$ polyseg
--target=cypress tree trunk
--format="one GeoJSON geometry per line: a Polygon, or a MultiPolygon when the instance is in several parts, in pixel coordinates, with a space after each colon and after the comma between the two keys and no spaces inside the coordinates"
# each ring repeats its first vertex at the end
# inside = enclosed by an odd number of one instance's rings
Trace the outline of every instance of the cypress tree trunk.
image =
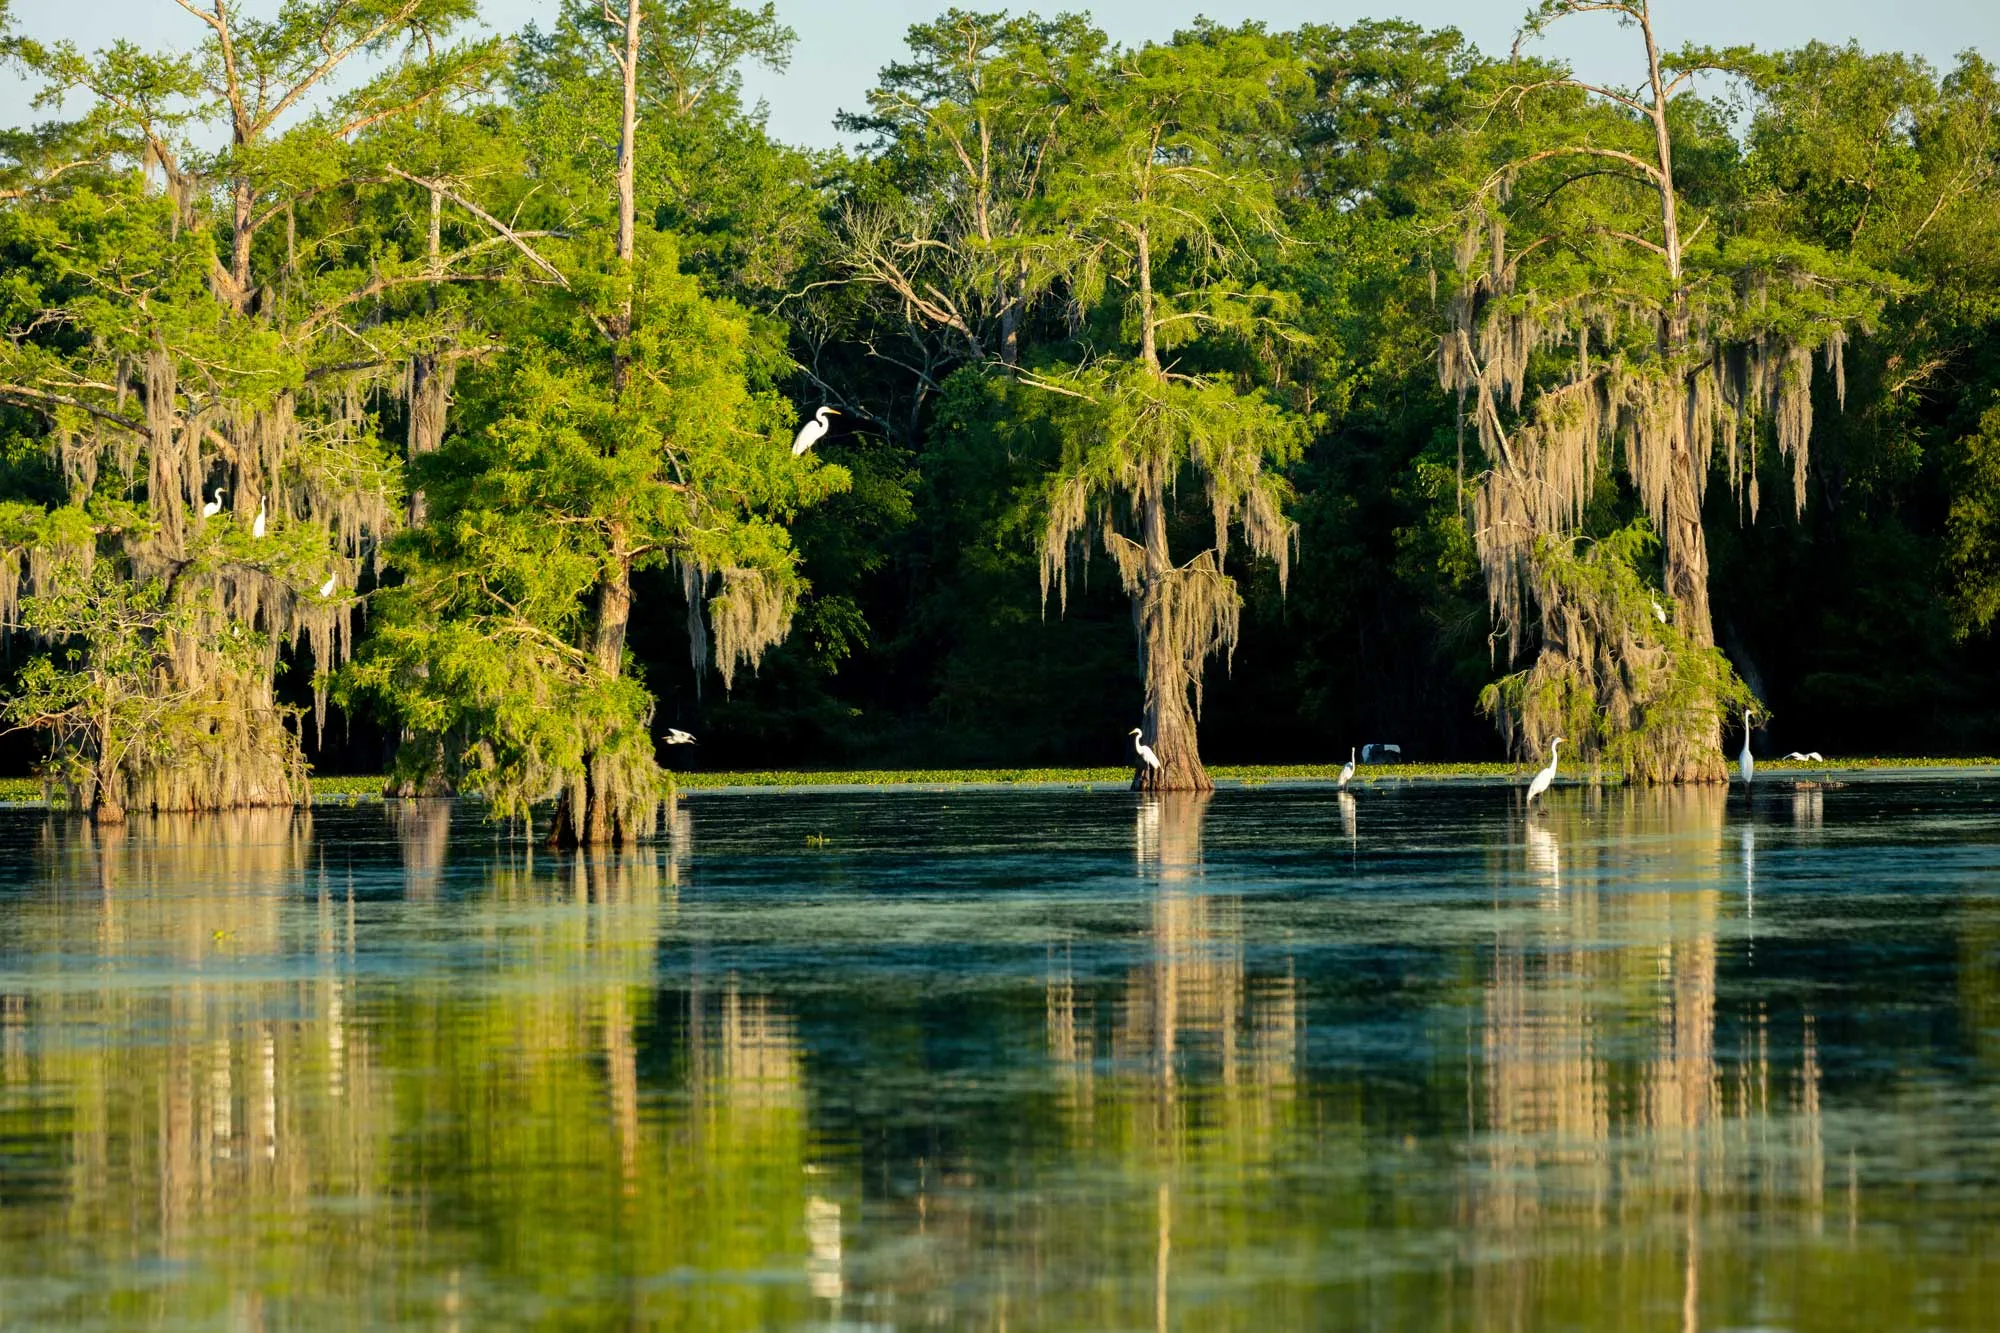
{"type": "Polygon", "coordinates": [[[1162,765],[1157,771],[1140,761],[1133,785],[1136,791],[1206,791],[1214,789],[1199,756],[1196,722],[1190,702],[1189,651],[1181,636],[1172,605],[1175,588],[1166,528],[1166,493],[1158,482],[1149,486],[1141,504],[1144,542],[1145,579],[1133,604],[1145,692],[1143,740],[1152,746],[1162,765]]]}
{"type": "MultiPolygon", "coordinates": [[[[1663,546],[1665,587],[1676,603],[1678,624],[1695,649],[1704,650],[1715,646],[1708,590],[1709,564],[1701,515],[1699,470],[1707,460],[1695,460],[1684,436],[1673,445],[1667,491],[1663,546]]],[[[1672,739],[1662,738],[1662,760],[1657,780],[1673,783],[1726,783],[1727,769],[1721,747],[1720,720],[1714,708],[1696,707],[1672,739]]]]}
{"type": "MultiPolygon", "coordinates": [[[[1698,651],[1712,648],[1714,640],[1708,590],[1709,566],[1701,509],[1703,483],[1710,459],[1694,456],[1685,412],[1680,428],[1670,433],[1663,539],[1664,554],[1663,583],[1679,608],[1680,627],[1698,651]]],[[[1690,340],[1688,289],[1684,272],[1667,98],[1657,43],[1648,13],[1642,13],[1639,24],[1646,47],[1652,96],[1651,117],[1658,160],[1663,251],[1672,288],[1665,329],[1669,364],[1680,368],[1686,361],[1690,340]]],[[[1701,701],[1680,728],[1681,734],[1666,740],[1658,780],[1669,782],[1726,782],[1727,773],[1720,747],[1719,719],[1709,701],[1701,701]]]]}
{"type": "MultiPolygon", "coordinates": [[[[615,679],[622,672],[622,659],[632,602],[629,564],[621,548],[614,551],[615,567],[600,585],[594,652],[599,669],[615,679]]],[[[634,840],[619,818],[615,807],[610,773],[602,756],[593,753],[586,759],[586,802],[580,838],[587,845],[616,844],[634,840]]]]}

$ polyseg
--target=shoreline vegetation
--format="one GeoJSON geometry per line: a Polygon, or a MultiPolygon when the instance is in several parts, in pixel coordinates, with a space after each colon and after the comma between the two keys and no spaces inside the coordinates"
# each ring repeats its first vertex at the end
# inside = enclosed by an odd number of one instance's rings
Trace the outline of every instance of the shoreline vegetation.
{"type": "MultiPolygon", "coordinates": [[[[676,794],[743,794],[775,791],[938,790],[957,789],[1058,788],[1123,790],[1131,781],[1130,769],[1107,767],[1024,767],[949,769],[817,769],[685,772],[673,774],[676,794]]],[[[1851,775],[1889,776],[1950,770],[2000,769],[2000,756],[1938,757],[1884,756],[1814,761],[1758,760],[1759,777],[1836,781],[1851,775]]],[[[1536,769],[1531,763],[1464,762],[1375,764],[1359,769],[1348,790],[1451,783],[1508,784],[1525,781],[1536,769]]],[[[1213,765],[1208,771],[1219,789],[1252,789],[1274,785],[1334,784],[1340,771],[1339,763],[1273,765],[1213,765]]],[[[383,776],[312,775],[308,781],[314,803],[344,805],[386,800],[383,776]]],[[[32,778],[0,778],[0,806],[48,806],[40,781],[32,778]]],[[[1557,785],[1626,786],[1628,778],[1585,771],[1560,773],[1557,785]]]]}
{"type": "Polygon", "coordinates": [[[61,41],[42,6],[0,0],[0,62],[54,119],[0,131],[0,729],[0,763],[109,825],[139,811],[283,809],[373,792],[375,777],[316,789],[310,774],[377,770],[393,796],[469,795],[495,820],[545,824],[556,846],[639,842],[681,790],[1058,784],[1174,790],[1324,780],[1359,737],[1393,735],[1406,754],[1514,762],[1369,770],[1362,781],[1514,781],[1561,753],[1573,781],[1722,785],[1741,745],[1774,753],[2000,750],[2000,98],[2000,63],[1967,49],[1948,67],[1855,45],[1663,46],[1650,0],[1538,0],[1504,51],[1406,21],[1194,23],[1126,41],[1082,14],[944,12],[875,53],[873,83],[836,115],[841,149],[780,142],[740,80],[794,59],[796,34],[752,0],[557,0],[516,32],[480,0],[202,0],[154,47],[61,41]],[[1590,23],[1624,34],[1582,70],[1539,39],[1590,23]],[[1236,756],[1326,756],[1326,768],[1209,768],[1202,730],[1236,756]],[[1133,761],[1144,767],[904,771],[894,765],[1133,761]]]}

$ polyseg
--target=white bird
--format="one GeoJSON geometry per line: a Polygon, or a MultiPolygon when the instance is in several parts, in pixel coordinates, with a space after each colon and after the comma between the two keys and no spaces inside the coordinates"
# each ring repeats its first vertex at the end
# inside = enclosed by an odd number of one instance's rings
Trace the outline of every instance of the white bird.
{"type": "Polygon", "coordinates": [[[1793,751],[1783,757],[1788,761],[1799,761],[1824,762],[1824,756],[1819,752],[1803,752],[1793,751]]]}
{"type": "Polygon", "coordinates": [[[698,742],[695,737],[686,731],[676,728],[669,728],[664,742],[669,745],[694,744],[698,742]]]}
{"type": "Polygon", "coordinates": [[[1551,759],[1549,765],[1537,773],[1529,785],[1527,793],[1527,802],[1531,806],[1536,799],[1548,790],[1556,776],[1559,758],[1557,749],[1565,738],[1557,737],[1551,743],[1551,759]]]}
{"type": "Polygon", "coordinates": [[[218,487],[214,493],[214,497],[203,506],[202,513],[205,518],[215,517],[219,512],[222,506],[222,501],[225,493],[223,488],[218,487]]]}
{"type": "Polygon", "coordinates": [[[1657,600],[1653,600],[1651,604],[1654,613],[1659,623],[1666,624],[1668,620],[1667,614],[1664,608],[1657,600]]]}
{"type": "Polygon", "coordinates": [[[265,536],[267,518],[264,500],[260,498],[260,507],[253,521],[252,532],[253,538],[260,539],[265,536]]]}
{"type": "Polygon", "coordinates": [[[1337,786],[1343,789],[1352,778],[1356,769],[1355,754],[1353,747],[1351,747],[1349,760],[1340,771],[1337,786]]]}
{"type": "Polygon", "coordinates": [[[328,579],[318,588],[319,597],[330,598],[334,593],[338,585],[338,578],[337,571],[329,573],[328,579]]]}
{"type": "Polygon", "coordinates": [[[1138,756],[1151,770],[1158,770],[1162,768],[1162,764],[1154,750],[1140,739],[1142,733],[1140,728],[1133,728],[1130,732],[1138,756]]]}
{"type": "Polygon", "coordinates": [[[1750,745],[1750,711],[1744,710],[1743,723],[1745,732],[1743,746],[1739,756],[1739,770],[1742,781],[1747,785],[1753,781],[1755,767],[1750,745]]]}
{"type": "Polygon", "coordinates": [[[792,446],[792,453],[794,457],[802,455],[827,434],[830,424],[827,419],[830,414],[839,415],[839,410],[822,405],[812,419],[808,421],[799,429],[792,446]]]}

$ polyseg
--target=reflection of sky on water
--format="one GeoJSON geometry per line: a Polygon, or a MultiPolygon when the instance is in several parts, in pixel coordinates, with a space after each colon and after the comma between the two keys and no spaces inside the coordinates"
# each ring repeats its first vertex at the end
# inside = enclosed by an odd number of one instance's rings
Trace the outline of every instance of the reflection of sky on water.
{"type": "Polygon", "coordinates": [[[1990,785],[1857,782],[1843,788],[1647,794],[1566,789],[1529,822],[1495,789],[1267,789],[1172,797],[1060,792],[699,797],[674,815],[664,844],[625,856],[554,857],[435,802],[134,824],[105,834],[18,810],[0,816],[0,1323],[493,1325],[497,1323],[1468,1328],[1977,1326],[2000,1283],[2000,829],[1990,785]]]}

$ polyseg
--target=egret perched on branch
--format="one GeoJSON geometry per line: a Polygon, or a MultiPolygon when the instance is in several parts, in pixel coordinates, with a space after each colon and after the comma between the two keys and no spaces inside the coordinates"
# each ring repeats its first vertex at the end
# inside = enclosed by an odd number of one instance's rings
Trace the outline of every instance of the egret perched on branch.
{"type": "Polygon", "coordinates": [[[669,745],[681,745],[698,743],[696,738],[686,731],[676,728],[669,728],[664,742],[669,745]]]}
{"type": "Polygon", "coordinates": [[[1663,625],[1667,623],[1668,617],[1664,608],[1656,599],[1651,602],[1653,611],[1658,621],[1663,625]]]}
{"type": "Polygon", "coordinates": [[[827,419],[829,415],[840,415],[839,409],[823,406],[799,429],[792,446],[792,453],[794,457],[802,455],[827,434],[830,424],[827,419]]]}
{"type": "Polygon", "coordinates": [[[1751,783],[1754,777],[1754,761],[1750,747],[1751,713],[1746,709],[1743,714],[1744,736],[1743,746],[1739,756],[1739,771],[1743,782],[1747,785],[1751,783]]]}
{"type": "Polygon", "coordinates": [[[1344,788],[1352,778],[1356,769],[1355,750],[1351,746],[1350,753],[1350,758],[1340,771],[1338,780],[1337,787],[1344,788]]]}
{"type": "Polygon", "coordinates": [[[338,576],[337,571],[332,571],[328,576],[324,583],[319,587],[318,592],[321,598],[331,598],[338,586],[338,576]]]}
{"type": "Polygon", "coordinates": [[[205,518],[215,517],[220,512],[225,491],[219,486],[215,491],[212,499],[203,506],[202,513],[205,518]]]}
{"type": "Polygon", "coordinates": [[[260,498],[260,505],[252,526],[252,538],[260,539],[265,536],[267,519],[264,499],[260,498]]]}
{"type": "Polygon", "coordinates": [[[1140,728],[1133,728],[1129,733],[1133,740],[1137,756],[1152,770],[1158,770],[1162,768],[1162,764],[1154,750],[1140,739],[1142,732],[1140,728]]]}
{"type": "Polygon", "coordinates": [[[1529,785],[1527,793],[1527,802],[1531,807],[1535,800],[1549,789],[1557,773],[1559,756],[1557,748],[1565,739],[1557,736],[1551,743],[1551,759],[1549,765],[1537,773],[1529,785]]]}

